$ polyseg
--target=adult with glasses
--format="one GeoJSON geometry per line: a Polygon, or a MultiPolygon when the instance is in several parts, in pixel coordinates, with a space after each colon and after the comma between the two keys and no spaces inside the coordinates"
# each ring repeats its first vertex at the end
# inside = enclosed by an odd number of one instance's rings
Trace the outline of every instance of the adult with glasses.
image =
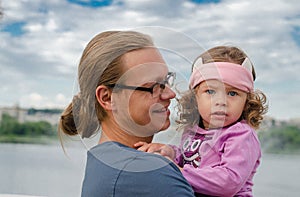
{"type": "Polygon", "coordinates": [[[166,129],[170,126],[169,111],[170,100],[176,96],[170,88],[176,75],[169,71],[161,55],[149,36],[141,33],[130,31],[108,31],[96,35],[88,44],[83,52],[78,69],[78,81],[80,91],[62,114],[60,121],[60,131],[68,135],[79,135],[84,138],[92,136],[101,130],[100,143],[88,151],[85,175],[82,187],[82,196],[159,196],[194,196],[193,191],[177,167],[167,159],[159,155],[139,151],[134,148],[134,144],[140,141],[151,142],[155,133],[166,129]]]}

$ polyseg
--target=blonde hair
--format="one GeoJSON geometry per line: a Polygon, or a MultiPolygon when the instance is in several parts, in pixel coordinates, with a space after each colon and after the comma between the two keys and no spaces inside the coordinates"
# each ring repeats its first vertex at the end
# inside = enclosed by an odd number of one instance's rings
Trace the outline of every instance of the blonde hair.
{"type": "Polygon", "coordinates": [[[97,87],[102,84],[107,85],[116,83],[123,73],[122,55],[130,51],[136,50],[148,47],[154,45],[150,37],[142,33],[131,31],[108,31],[96,35],[87,45],[83,52],[78,68],[78,80],[80,92],[73,98],[73,100],[62,113],[59,123],[59,132],[62,132],[68,135],[75,135],[79,134],[83,137],[89,137],[97,133],[101,123],[107,115],[106,111],[102,107],[97,101],[95,93],[97,87]]]}
{"type": "MultiPolygon", "coordinates": [[[[202,123],[202,119],[199,114],[195,94],[197,88],[196,86],[193,90],[189,90],[183,93],[181,98],[177,99],[178,119],[176,120],[179,128],[183,128],[199,124],[200,127],[203,127],[202,123]]],[[[258,129],[260,124],[263,119],[263,115],[266,113],[268,108],[266,95],[259,90],[253,91],[255,92],[248,93],[245,106],[242,114],[240,119],[246,120],[249,125],[255,129],[258,129]]],[[[217,62],[229,62],[239,64],[241,65],[247,56],[242,50],[236,47],[232,46],[219,46],[212,48],[200,55],[196,60],[201,57],[204,63],[217,62]]],[[[256,75],[253,65],[252,64],[252,72],[253,78],[255,81],[256,75]]]]}

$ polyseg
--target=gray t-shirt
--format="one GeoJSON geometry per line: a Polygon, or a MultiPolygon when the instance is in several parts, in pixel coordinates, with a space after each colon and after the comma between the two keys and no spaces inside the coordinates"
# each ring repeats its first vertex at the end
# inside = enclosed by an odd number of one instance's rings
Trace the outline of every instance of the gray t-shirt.
{"type": "Polygon", "coordinates": [[[165,158],[160,155],[142,152],[128,147],[116,142],[105,142],[94,147],[87,153],[87,161],[85,175],[82,187],[82,197],[136,197],[149,197],[168,196],[193,197],[194,193],[191,187],[181,173],[177,166],[165,158]]]}

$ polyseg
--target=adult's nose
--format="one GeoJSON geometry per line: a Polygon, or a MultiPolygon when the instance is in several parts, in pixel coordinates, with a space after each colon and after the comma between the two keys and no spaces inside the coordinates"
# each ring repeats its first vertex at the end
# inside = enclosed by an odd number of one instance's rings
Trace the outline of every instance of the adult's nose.
{"type": "Polygon", "coordinates": [[[166,86],[164,90],[162,92],[160,96],[161,99],[164,100],[171,99],[175,98],[176,94],[170,87],[166,86]]]}

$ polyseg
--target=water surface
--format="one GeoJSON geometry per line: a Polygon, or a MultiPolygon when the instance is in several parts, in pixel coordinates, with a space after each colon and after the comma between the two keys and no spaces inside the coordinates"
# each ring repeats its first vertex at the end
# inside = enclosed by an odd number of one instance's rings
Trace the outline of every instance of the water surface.
{"type": "MultiPolygon", "coordinates": [[[[81,187],[84,171],[86,156],[86,150],[83,146],[73,147],[66,148],[69,158],[64,154],[60,145],[41,145],[7,144],[0,144],[0,194],[23,194],[39,196],[60,197],[73,197],[80,196],[81,187]]],[[[300,180],[300,156],[284,155],[272,155],[264,154],[262,162],[254,179],[254,196],[259,197],[266,197],[299,196],[300,180]]]]}

